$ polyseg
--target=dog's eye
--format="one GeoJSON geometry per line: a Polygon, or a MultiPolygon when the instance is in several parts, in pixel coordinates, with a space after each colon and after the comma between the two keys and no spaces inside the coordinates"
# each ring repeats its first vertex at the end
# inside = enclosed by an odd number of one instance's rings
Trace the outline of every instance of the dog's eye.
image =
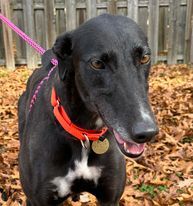
{"type": "Polygon", "coordinates": [[[92,59],[94,60],[91,60],[90,64],[92,68],[98,70],[106,68],[105,67],[104,63],[100,60],[96,59],[92,59]]]}
{"type": "Polygon", "coordinates": [[[140,63],[143,64],[147,64],[150,60],[150,55],[146,55],[148,54],[144,55],[141,59],[140,63]]]}

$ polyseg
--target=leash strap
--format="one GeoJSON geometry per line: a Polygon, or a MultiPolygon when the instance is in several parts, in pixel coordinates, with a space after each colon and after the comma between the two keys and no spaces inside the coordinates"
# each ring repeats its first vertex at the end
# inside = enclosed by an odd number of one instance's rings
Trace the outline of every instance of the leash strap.
{"type": "Polygon", "coordinates": [[[0,19],[6,24],[14,31],[25,41],[40,54],[43,55],[45,51],[46,50],[39,45],[33,40],[28,36],[20,29],[15,25],[7,18],[0,13],[0,19]]]}
{"type": "MultiPolygon", "coordinates": [[[[0,19],[8,26],[14,31],[26,42],[33,48],[41,55],[43,55],[44,54],[46,50],[43,48],[32,39],[20,29],[7,18],[0,13],[0,19]]],[[[53,65],[57,65],[58,63],[57,59],[52,59],[51,62],[53,65]]]]}
{"type": "MultiPolygon", "coordinates": [[[[16,33],[26,42],[33,48],[41,55],[43,55],[44,54],[46,50],[43,48],[27,35],[13,23],[10,20],[0,13],[0,19],[16,33]]],[[[53,66],[46,77],[43,78],[39,83],[34,93],[30,102],[30,106],[29,111],[30,112],[33,106],[34,105],[38,95],[39,91],[45,80],[48,80],[51,74],[58,64],[58,60],[54,58],[52,59],[51,60],[51,64],[52,62],[53,66]]]]}

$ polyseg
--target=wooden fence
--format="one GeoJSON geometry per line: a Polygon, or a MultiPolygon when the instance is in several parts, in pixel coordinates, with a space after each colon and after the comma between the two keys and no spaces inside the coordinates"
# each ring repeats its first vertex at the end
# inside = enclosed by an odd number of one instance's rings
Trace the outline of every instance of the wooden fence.
{"type": "MultiPolygon", "coordinates": [[[[108,0],[0,0],[0,11],[9,18],[32,38],[45,48],[51,48],[57,35],[65,31],[74,29],[88,19],[103,13],[107,13],[125,15],[135,20],[141,27],[148,37],[150,46],[152,51],[152,55],[153,63],[160,61],[168,62],[170,64],[181,62],[189,63],[193,63],[193,34],[192,30],[193,20],[193,0],[108,0]]],[[[35,51],[31,48],[5,25],[0,22],[0,65],[5,65],[9,68],[14,68],[15,64],[27,64],[29,68],[35,68],[40,61],[40,58],[35,51]]]]}

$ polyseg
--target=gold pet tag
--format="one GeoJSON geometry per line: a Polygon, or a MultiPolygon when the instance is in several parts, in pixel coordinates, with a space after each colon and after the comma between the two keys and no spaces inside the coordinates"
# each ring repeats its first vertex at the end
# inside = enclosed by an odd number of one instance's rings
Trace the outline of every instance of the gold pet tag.
{"type": "Polygon", "coordinates": [[[98,140],[93,142],[92,141],[92,146],[91,146],[93,151],[97,154],[104,154],[109,148],[109,143],[108,139],[105,138],[103,141],[98,140]]]}

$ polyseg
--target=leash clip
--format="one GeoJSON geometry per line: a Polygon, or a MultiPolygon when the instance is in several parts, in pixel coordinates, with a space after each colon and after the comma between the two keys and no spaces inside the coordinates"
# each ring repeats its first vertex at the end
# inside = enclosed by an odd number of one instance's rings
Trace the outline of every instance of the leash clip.
{"type": "Polygon", "coordinates": [[[90,148],[90,142],[88,136],[85,134],[82,135],[85,137],[85,141],[81,140],[80,139],[81,144],[84,149],[89,150],[90,148]]]}

